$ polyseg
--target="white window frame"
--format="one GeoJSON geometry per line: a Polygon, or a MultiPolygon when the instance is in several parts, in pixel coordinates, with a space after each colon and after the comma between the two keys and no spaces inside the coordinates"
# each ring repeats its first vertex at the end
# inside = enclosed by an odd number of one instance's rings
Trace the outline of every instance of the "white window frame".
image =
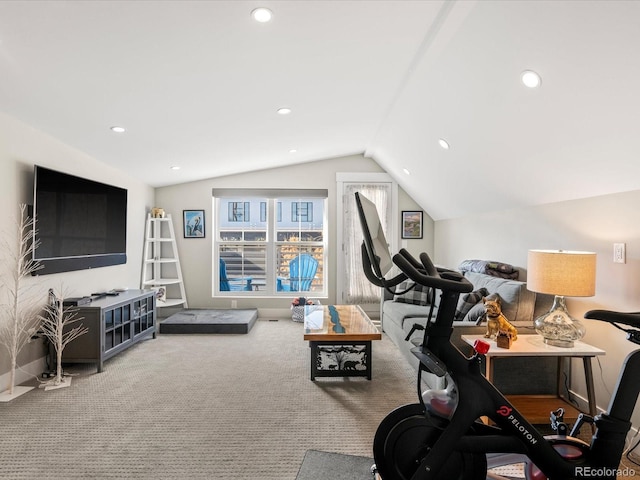
{"type": "Polygon", "coordinates": [[[328,294],[328,238],[330,234],[328,222],[328,191],[323,189],[223,189],[217,188],[212,191],[213,218],[212,265],[212,296],[225,298],[230,297],[269,297],[273,298],[286,297],[291,297],[292,292],[286,291],[277,292],[275,271],[277,267],[277,250],[278,246],[289,242],[278,241],[277,234],[277,211],[282,208],[282,201],[288,199],[295,201],[307,201],[311,198],[323,199],[324,203],[322,224],[323,228],[322,242],[301,242],[301,245],[317,245],[322,247],[323,257],[322,280],[322,291],[315,290],[307,293],[314,298],[326,298],[328,294]],[[221,218],[227,212],[220,212],[220,198],[236,198],[240,201],[247,198],[257,198],[267,201],[267,238],[265,242],[266,252],[265,268],[266,274],[264,290],[250,291],[220,291],[219,263],[220,253],[219,245],[227,244],[232,245],[242,243],[237,241],[220,241],[221,218]]]}

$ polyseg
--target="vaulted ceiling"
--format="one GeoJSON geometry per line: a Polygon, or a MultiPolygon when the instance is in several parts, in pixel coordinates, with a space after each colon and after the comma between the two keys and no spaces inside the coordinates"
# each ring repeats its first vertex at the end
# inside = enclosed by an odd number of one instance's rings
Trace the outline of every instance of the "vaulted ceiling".
{"type": "Polygon", "coordinates": [[[0,110],[156,187],[357,153],[373,158],[436,220],[631,190],[640,189],[640,102],[638,49],[640,45],[640,1],[364,1],[6,1],[0,2],[0,110]],[[530,69],[542,75],[542,86],[528,90],[520,81],[521,72],[530,69]],[[249,14],[257,7],[268,7],[274,14],[270,23],[256,23],[249,14]],[[112,133],[111,126],[124,126],[125,133],[112,133]],[[447,151],[438,145],[441,137],[451,145],[447,151]],[[283,106],[292,110],[287,116],[276,113],[283,106]]]}

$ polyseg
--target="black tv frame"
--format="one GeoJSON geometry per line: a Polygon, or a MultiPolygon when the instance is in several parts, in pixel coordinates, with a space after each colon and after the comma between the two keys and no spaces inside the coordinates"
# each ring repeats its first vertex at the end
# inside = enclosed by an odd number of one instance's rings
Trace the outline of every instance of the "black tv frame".
{"type": "MultiPolygon", "coordinates": [[[[35,247],[32,251],[32,259],[40,264],[40,268],[33,272],[33,275],[43,275],[98,268],[117,265],[126,264],[127,260],[126,245],[128,227],[126,217],[128,208],[125,207],[124,216],[125,214],[124,239],[124,252],[119,252],[100,254],[93,254],[57,257],[37,258],[35,247]]],[[[99,182],[38,165],[34,165],[34,183],[32,215],[34,217],[33,228],[33,239],[37,241],[38,220],[37,215],[38,172],[44,169],[57,174],[101,188],[113,189],[122,191],[126,206],[128,201],[128,191],[124,188],[99,182]]]]}

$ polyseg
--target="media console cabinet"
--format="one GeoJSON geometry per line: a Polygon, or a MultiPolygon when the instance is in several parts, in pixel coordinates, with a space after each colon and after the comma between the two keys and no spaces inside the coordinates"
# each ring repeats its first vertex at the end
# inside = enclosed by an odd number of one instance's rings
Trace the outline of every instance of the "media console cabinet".
{"type": "Polygon", "coordinates": [[[62,359],[63,363],[96,363],[98,372],[103,371],[103,362],[138,342],[149,337],[156,338],[156,315],[155,292],[150,290],[126,290],[115,296],[107,296],[94,300],[88,304],[77,307],[77,318],[83,317],[79,321],[70,325],[71,328],[81,324],[88,328],[88,332],[69,343],[64,349],[62,359]]]}

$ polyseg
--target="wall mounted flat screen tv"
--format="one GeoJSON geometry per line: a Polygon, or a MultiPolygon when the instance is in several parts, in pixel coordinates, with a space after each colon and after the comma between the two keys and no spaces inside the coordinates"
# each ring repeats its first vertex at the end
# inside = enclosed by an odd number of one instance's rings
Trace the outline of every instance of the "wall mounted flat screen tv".
{"type": "Polygon", "coordinates": [[[36,165],[34,172],[34,238],[37,244],[32,257],[43,266],[35,273],[40,275],[116,265],[126,263],[127,201],[127,190],[122,188],[75,176],[36,165]]]}

